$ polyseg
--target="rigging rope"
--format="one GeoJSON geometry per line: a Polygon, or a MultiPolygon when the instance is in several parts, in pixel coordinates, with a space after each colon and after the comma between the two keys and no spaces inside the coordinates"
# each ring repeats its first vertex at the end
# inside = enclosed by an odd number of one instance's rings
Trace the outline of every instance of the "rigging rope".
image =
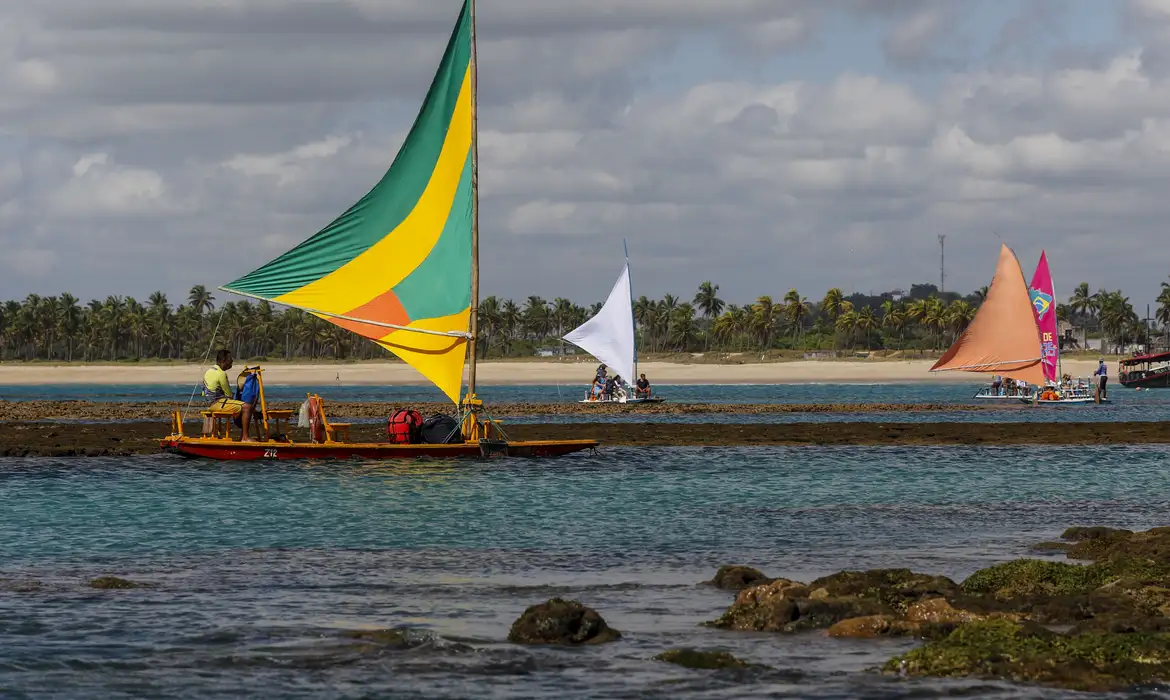
{"type": "MultiPolygon", "coordinates": [[[[223,317],[225,307],[221,307],[215,328],[211,337],[207,351],[203,359],[202,365],[206,365],[207,361],[214,346],[223,317]]],[[[194,387],[189,399],[187,406],[184,410],[181,417],[184,422],[193,402],[196,393],[199,391],[201,382],[194,387]]]]}

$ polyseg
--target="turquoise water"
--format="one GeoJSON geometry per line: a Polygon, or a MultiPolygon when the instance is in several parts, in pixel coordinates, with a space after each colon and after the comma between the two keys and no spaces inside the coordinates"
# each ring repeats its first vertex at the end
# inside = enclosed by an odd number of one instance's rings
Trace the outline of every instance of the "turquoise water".
{"type": "Polygon", "coordinates": [[[904,566],[960,578],[989,563],[1028,554],[1028,546],[1079,523],[1145,528],[1165,524],[1170,508],[1169,448],[1131,446],[1080,448],[701,448],[615,449],[553,461],[231,465],[155,456],[131,459],[0,459],[0,697],[344,697],[587,698],[638,697],[1063,697],[1062,693],[980,682],[904,681],[867,671],[913,641],[841,642],[814,633],[793,637],[722,632],[697,626],[721,614],[732,596],[697,585],[725,563],[748,563],[774,575],[806,580],[841,569],[904,566]],[[554,596],[572,597],[597,608],[626,637],[615,645],[577,650],[514,647],[505,642],[508,627],[526,606],[554,596]],[[682,670],[649,660],[663,649],[685,645],[724,648],[772,670],[728,675],[682,670]],[[391,626],[415,629],[409,649],[357,649],[340,635],[346,629],[391,626]],[[152,584],[151,589],[94,592],[82,582],[106,573],[152,584]]]}
{"type": "MultiPolygon", "coordinates": [[[[782,384],[758,385],[655,385],[655,391],[671,401],[723,403],[970,403],[980,384],[782,384]]],[[[56,400],[77,399],[96,401],[163,400],[187,399],[193,386],[175,384],[115,385],[55,384],[42,386],[0,385],[0,398],[11,400],[50,399],[56,400]]],[[[303,400],[306,393],[318,393],[336,401],[446,401],[445,396],[431,386],[376,386],[339,384],[293,386],[265,385],[266,397],[281,401],[303,400]]],[[[584,397],[588,383],[571,385],[481,386],[476,393],[487,402],[507,403],[516,402],[559,403],[577,402],[584,397]]],[[[1170,402],[1170,392],[1132,392],[1137,400],[1170,402]]]]}
{"type": "MultiPolygon", "coordinates": [[[[775,423],[840,421],[965,422],[1170,421],[1170,391],[1136,391],[1113,387],[1110,404],[1032,407],[1015,401],[993,402],[973,400],[978,384],[903,384],[665,385],[656,388],[670,403],[815,403],[856,404],[877,403],[940,404],[954,407],[948,411],[859,413],[855,412],[765,414],[652,414],[634,408],[619,414],[539,415],[508,419],[512,422],[575,422],[583,420],[602,422],[753,422],[775,423]]],[[[0,399],[17,400],[39,399],[109,401],[187,400],[190,396],[191,387],[176,385],[51,385],[42,387],[0,386],[0,399]]],[[[265,387],[270,402],[293,406],[311,391],[335,401],[390,401],[403,403],[444,401],[434,388],[405,386],[385,387],[340,384],[335,386],[265,387]]],[[[578,401],[584,393],[580,386],[486,386],[479,392],[489,407],[494,403],[534,402],[539,403],[568,403],[578,401]]]]}

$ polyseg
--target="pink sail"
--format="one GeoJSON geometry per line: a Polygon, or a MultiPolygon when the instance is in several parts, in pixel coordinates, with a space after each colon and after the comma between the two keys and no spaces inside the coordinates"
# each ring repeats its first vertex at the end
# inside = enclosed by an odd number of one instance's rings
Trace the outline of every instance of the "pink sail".
{"type": "Polygon", "coordinates": [[[1029,286],[1029,294],[1033,307],[1041,341],[1044,376],[1047,381],[1057,381],[1059,354],[1058,328],[1054,290],[1052,278],[1045,253],[1042,251],[1038,266],[1029,286]]]}

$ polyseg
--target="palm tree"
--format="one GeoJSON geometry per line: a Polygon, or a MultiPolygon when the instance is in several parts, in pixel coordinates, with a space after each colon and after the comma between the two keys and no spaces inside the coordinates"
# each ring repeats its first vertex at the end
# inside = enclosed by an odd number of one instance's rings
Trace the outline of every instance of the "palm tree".
{"type": "Polygon", "coordinates": [[[1073,293],[1069,299],[1069,306],[1071,311],[1079,316],[1082,327],[1087,326],[1087,320],[1097,308],[1097,297],[1090,292],[1090,288],[1088,283],[1082,282],[1075,288],[1073,293]]]}
{"type": "Polygon", "coordinates": [[[481,300],[477,312],[478,323],[485,342],[477,344],[477,349],[483,349],[478,353],[480,357],[487,357],[489,351],[494,340],[500,335],[503,323],[502,307],[499,298],[493,295],[481,300]]]}
{"type": "Polygon", "coordinates": [[[704,281],[699,286],[698,290],[693,299],[693,303],[700,311],[706,323],[706,337],[704,349],[708,349],[714,320],[721,315],[725,307],[724,301],[718,297],[719,286],[709,281],[704,281]]]}
{"type": "Polygon", "coordinates": [[[689,303],[684,302],[678,305],[671,314],[671,321],[670,342],[678,351],[687,352],[698,338],[698,328],[695,323],[695,308],[689,303]]]}
{"type": "Polygon", "coordinates": [[[802,297],[799,293],[796,288],[791,288],[784,298],[784,314],[787,321],[793,329],[793,339],[794,345],[798,342],[800,334],[803,329],[803,323],[810,310],[810,306],[806,298],[802,297]]]}
{"type": "Polygon", "coordinates": [[[847,347],[851,347],[858,327],[859,319],[858,313],[852,310],[852,305],[845,301],[844,304],[849,304],[847,311],[844,305],[838,307],[838,313],[834,322],[834,327],[837,334],[845,337],[847,347]]]}
{"type": "Polygon", "coordinates": [[[821,302],[820,307],[822,312],[827,316],[830,321],[835,321],[842,311],[841,307],[844,302],[844,297],[841,289],[835,287],[828,290],[821,302]]]}
{"type": "Polygon", "coordinates": [[[759,340],[761,349],[765,352],[771,348],[773,335],[776,329],[777,321],[783,311],[782,305],[774,303],[769,295],[759,296],[752,308],[751,329],[759,340]]]}
{"type": "Polygon", "coordinates": [[[195,285],[190,290],[188,297],[188,304],[194,309],[197,314],[201,315],[205,312],[209,312],[213,310],[215,297],[210,293],[204,285],[195,285]]]}
{"type": "Polygon", "coordinates": [[[1170,346],[1170,283],[1162,281],[1160,294],[1155,300],[1158,305],[1155,315],[1155,320],[1162,326],[1165,339],[1170,346]]]}

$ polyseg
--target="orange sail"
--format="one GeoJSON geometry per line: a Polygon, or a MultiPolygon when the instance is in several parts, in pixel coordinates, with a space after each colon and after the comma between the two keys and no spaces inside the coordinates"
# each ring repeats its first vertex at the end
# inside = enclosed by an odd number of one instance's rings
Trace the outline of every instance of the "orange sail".
{"type": "Polygon", "coordinates": [[[970,325],[930,371],[961,371],[996,374],[1041,386],[1045,383],[1040,335],[1028,289],[1022,270],[1014,253],[1005,244],[1001,250],[995,274],[986,297],[970,325]]]}

